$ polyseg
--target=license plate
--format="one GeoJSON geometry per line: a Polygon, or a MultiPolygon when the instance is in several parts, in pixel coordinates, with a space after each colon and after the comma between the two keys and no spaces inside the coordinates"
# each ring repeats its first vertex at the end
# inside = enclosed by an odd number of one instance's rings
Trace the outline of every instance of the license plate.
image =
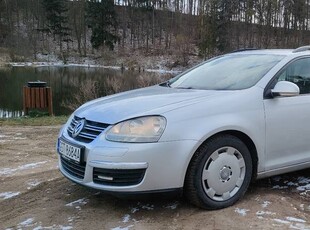
{"type": "Polygon", "coordinates": [[[82,152],[83,148],[82,147],[78,147],[68,143],[60,139],[58,141],[58,151],[61,155],[74,161],[78,163],[80,163],[82,158],[82,152]]]}

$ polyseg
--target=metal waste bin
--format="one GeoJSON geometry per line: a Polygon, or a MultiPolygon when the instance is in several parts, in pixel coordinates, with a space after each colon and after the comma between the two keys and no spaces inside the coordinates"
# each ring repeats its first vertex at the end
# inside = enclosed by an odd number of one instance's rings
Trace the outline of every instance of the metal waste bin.
{"type": "Polygon", "coordinates": [[[49,115],[53,115],[52,93],[52,90],[49,86],[48,88],[46,82],[37,81],[35,82],[29,82],[26,84],[28,85],[23,87],[23,106],[24,114],[28,116],[29,110],[30,109],[46,109],[47,107],[49,115]]]}

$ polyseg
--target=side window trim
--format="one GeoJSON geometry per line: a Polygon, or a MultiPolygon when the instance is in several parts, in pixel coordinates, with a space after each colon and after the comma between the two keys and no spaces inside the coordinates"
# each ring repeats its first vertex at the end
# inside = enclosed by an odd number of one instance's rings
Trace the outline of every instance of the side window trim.
{"type": "MultiPolygon", "coordinates": [[[[273,89],[276,83],[277,78],[279,77],[283,70],[287,68],[290,65],[299,60],[305,59],[308,58],[310,59],[310,56],[308,55],[304,56],[297,57],[293,59],[281,68],[268,83],[265,88],[264,91],[263,99],[272,99],[273,97],[271,95],[271,89],[273,89]]],[[[309,95],[310,93],[310,91],[308,94],[303,94],[299,96],[305,95],[309,95]]]]}

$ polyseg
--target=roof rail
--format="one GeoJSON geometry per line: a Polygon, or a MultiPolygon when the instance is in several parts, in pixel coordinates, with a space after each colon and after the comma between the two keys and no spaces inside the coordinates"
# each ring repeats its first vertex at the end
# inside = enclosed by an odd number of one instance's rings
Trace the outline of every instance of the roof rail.
{"type": "Polygon", "coordinates": [[[239,52],[247,51],[254,50],[258,50],[258,48],[242,48],[240,49],[239,49],[232,51],[232,53],[239,52]]]}
{"type": "Polygon", "coordinates": [[[293,53],[296,53],[310,50],[310,45],[308,46],[303,46],[298,48],[293,51],[293,53]]]}

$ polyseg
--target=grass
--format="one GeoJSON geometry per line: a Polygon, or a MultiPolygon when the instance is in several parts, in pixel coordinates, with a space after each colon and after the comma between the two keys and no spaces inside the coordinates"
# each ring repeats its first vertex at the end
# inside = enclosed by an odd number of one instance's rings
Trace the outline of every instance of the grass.
{"type": "Polygon", "coordinates": [[[0,120],[0,126],[44,126],[63,125],[67,121],[69,117],[67,116],[44,116],[42,117],[30,117],[10,118],[6,118],[8,119],[2,118],[0,120]]]}

